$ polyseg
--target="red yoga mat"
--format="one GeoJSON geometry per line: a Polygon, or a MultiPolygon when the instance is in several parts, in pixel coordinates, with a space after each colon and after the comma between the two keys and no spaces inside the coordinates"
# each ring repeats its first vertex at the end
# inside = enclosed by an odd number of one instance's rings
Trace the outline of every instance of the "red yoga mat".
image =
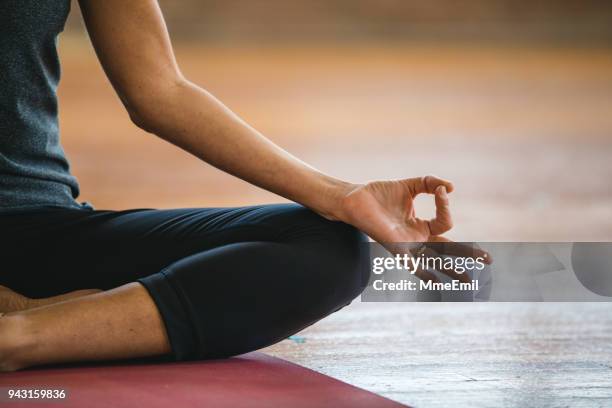
{"type": "Polygon", "coordinates": [[[24,407],[28,406],[58,408],[71,407],[86,408],[121,408],[125,407],[172,408],[210,407],[219,408],[267,407],[314,408],[324,407],[337,408],[396,408],[405,406],[367,391],[289,362],[260,353],[255,352],[224,360],[155,364],[130,364],[50,368],[26,370],[13,373],[0,373],[0,407],[24,407]],[[18,389],[64,389],[67,393],[66,399],[60,402],[7,402],[7,388],[18,389]]]}

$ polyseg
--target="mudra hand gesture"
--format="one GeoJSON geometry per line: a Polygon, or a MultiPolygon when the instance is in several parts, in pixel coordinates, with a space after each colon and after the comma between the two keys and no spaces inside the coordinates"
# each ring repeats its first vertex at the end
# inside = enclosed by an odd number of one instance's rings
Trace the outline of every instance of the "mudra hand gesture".
{"type": "MultiPolygon", "coordinates": [[[[428,256],[450,255],[461,256],[481,256],[488,260],[489,258],[486,252],[461,244],[456,244],[441,235],[451,229],[453,225],[448,196],[454,189],[452,182],[433,176],[385,181],[377,181],[357,186],[346,194],[342,203],[343,220],[359,229],[393,253],[400,253],[417,248],[428,256]],[[436,210],[435,218],[429,220],[418,218],[413,202],[416,196],[423,193],[434,195],[436,210]]],[[[469,282],[469,276],[451,271],[440,271],[456,279],[469,282]]],[[[421,270],[416,273],[421,279],[438,281],[434,274],[421,270]]]]}

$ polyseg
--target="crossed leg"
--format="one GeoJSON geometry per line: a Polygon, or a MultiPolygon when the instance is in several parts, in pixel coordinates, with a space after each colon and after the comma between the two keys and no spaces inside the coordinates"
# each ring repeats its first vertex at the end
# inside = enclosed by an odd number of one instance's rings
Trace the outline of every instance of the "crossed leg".
{"type": "MultiPolygon", "coordinates": [[[[41,283],[8,275],[32,297],[47,294],[52,286],[78,290],[62,295],[32,300],[4,288],[0,293],[4,298],[4,316],[0,317],[0,370],[14,370],[34,365],[64,362],[120,359],[173,354],[176,359],[211,358],[239,354],[269,345],[315,322],[345,305],[361,291],[360,278],[354,257],[357,244],[364,237],[345,224],[328,222],[299,206],[283,205],[234,209],[180,210],[165,212],[98,213],[59,223],[48,217],[50,227],[42,229],[44,234],[55,234],[59,225],[79,226],[79,234],[67,230],[63,236],[73,240],[44,252],[44,262],[54,262],[60,269],[48,275],[41,275],[41,283]],[[103,239],[81,246],[74,260],[69,256],[54,258],[60,248],[76,246],[93,231],[103,239]],[[104,238],[104,233],[119,227],[125,232],[121,240],[104,238]],[[133,271],[126,269],[125,254],[131,255],[133,271]],[[99,269],[84,272],[83,264],[89,264],[99,269]],[[97,250],[104,255],[95,263],[90,259],[98,255],[97,250]],[[131,275],[133,282],[117,284],[131,275]],[[100,287],[106,291],[80,289],[88,287],[100,287]],[[316,247],[304,247],[315,241],[316,247]]],[[[30,260],[17,253],[15,264],[30,260]]],[[[30,224],[15,220],[16,227],[30,224]]]]}

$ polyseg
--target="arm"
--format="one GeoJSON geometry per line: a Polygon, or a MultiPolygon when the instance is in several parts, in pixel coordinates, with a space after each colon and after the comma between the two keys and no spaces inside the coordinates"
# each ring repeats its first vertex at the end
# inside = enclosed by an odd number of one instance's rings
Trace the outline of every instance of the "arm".
{"type": "Polygon", "coordinates": [[[454,189],[451,183],[431,176],[359,185],[348,183],[323,174],[281,149],[238,117],[208,92],[184,78],[176,62],[162,14],[156,0],[79,0],[89,33],[101,64],[132,119],[136,125],[180,147],[216,167],[260,187],[307,206],[328,219],[343,221],[353,225],[381,243],[416,241],[425,241],[450,229],[452,225],[446,194],[454,189]],[[413,197],[420,193],[435,194],[438,211],[435,219],[427,221],[416,218],[413,206],[413,197]]]}
{"type": "Polygon", "coordinates": [[[90,36],[106,73],[135,124],[178,146],[214,166],[253,184],[309,207],[329,218],[335,218],[336,202],[352,185],[323,174],[281,149],[243,121],[208,92],[185,79],[178,68],[163,19],[156,0],[125,1],[121,0],[81,0],[81,6],[90,36]]]}

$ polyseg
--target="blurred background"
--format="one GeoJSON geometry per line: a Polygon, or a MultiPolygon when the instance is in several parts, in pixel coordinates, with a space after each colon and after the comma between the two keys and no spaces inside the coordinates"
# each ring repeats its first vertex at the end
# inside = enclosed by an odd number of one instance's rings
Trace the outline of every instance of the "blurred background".
{"type": "MultiPolygon", "coordinates": [[[[612,240],[612,2],[601,0],[473,0],[469,1],[359,0],[200,0],[160,1],[184,75],[210,91],[275,142],[322,170],[353,181],[435,174],[453,180],[458,188],[451,198],[457,226],[448,236],[461,241],[567,241],[612,240]]],[[[98,209],[143,207],[228,206],[282,201],[281,198],[226,175],[133,126],[96,61],[75,2],[68,25],[59,43],[64,66],[60,95],[62,139],[82,189],[81,200],[91,201],[98,209]]],[[[417,202],[424,215],[432,215],[431,199],[417,202]]]]}

